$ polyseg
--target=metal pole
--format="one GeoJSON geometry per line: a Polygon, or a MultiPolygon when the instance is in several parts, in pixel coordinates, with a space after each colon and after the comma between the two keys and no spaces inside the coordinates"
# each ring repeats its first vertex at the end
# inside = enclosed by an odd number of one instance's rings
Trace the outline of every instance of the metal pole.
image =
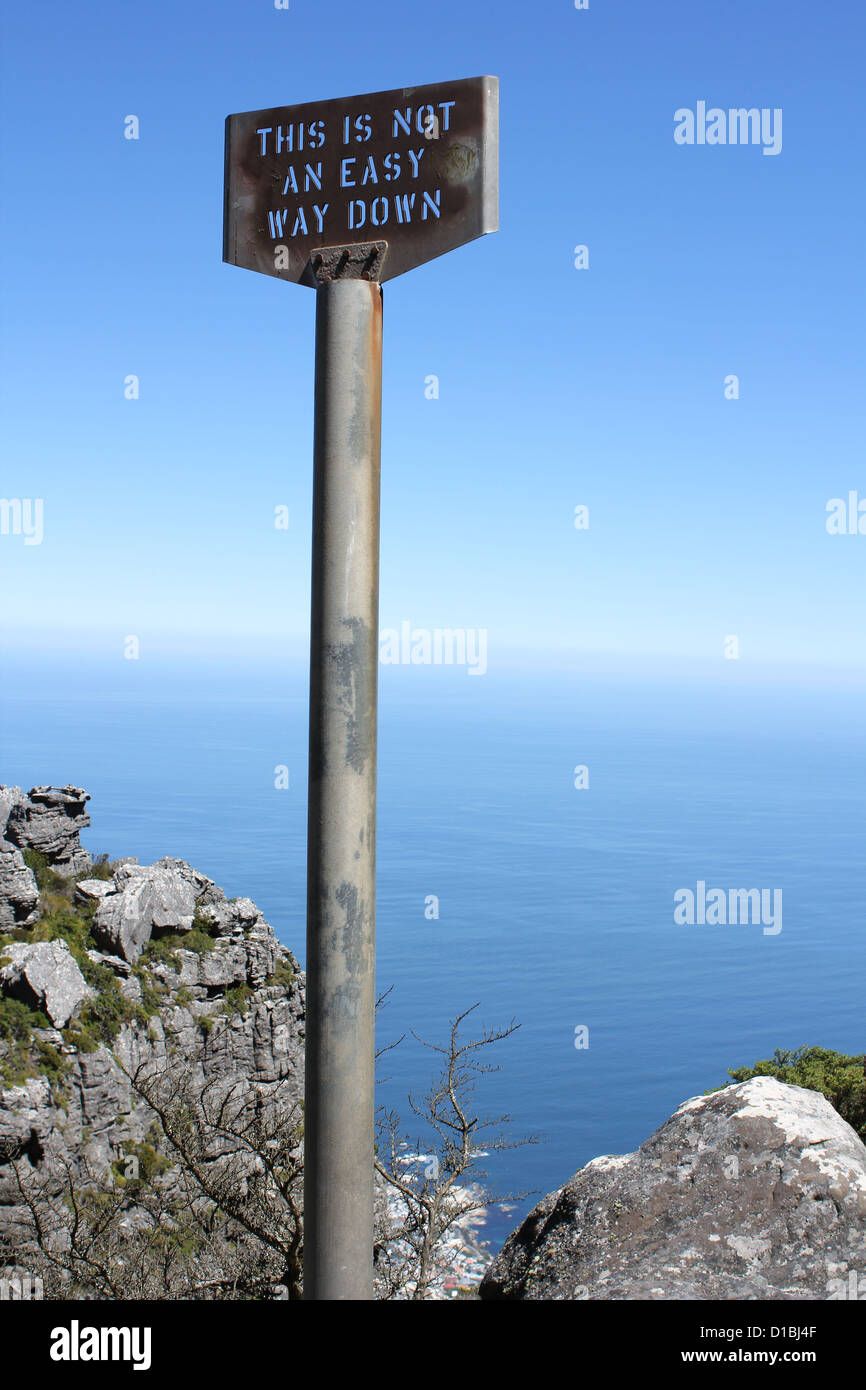
{"type": "Polygon", "coordinates": [[[372,1298],[375,954],[375,882],[379,525],[382,343],[382,290],[376,281],[349,278],[322,281],[317,288],[308,831],[304,1294],[306,1300],[367,1300],[372,1298]]]}

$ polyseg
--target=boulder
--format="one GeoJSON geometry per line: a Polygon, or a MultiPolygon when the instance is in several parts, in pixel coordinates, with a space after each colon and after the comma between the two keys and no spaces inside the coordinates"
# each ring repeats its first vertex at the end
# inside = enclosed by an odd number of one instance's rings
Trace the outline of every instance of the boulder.
{"type": "Polygon", "coordinates": [[[234,946],[230,943],[219,943],[217,948],[210,952],[199,953],[181,948],[174,952],[176,965],[156,961],[152,965],[152,974],[170,990],[175,990],[183,986],[201,987],[206,991],[222,991],[228,988],[248,983],[248,955],[241,946],[234,946]]]}
{"type": "Polygon", "coordinates": [[[124,891],[143,882],[149,883],[152,890],[152,927],[158,930],[187,931],[191,929],[196,907],[196,880],[182,871],[181,861],[161,861],[151,866],[125,865],[118,869],[115,875],[115,884],[124,891]]]}
{"type": "Polygon", "coordinates": [[[132,972],[132,966],[124,959],[116,955],[97,951],[92,949],[87,951],[87,955],[94,964],[104,966],[121,978],[128,978],[132,972]]]}
{"type": "Polygon", "coordinates": [[[0,838],[6,838],[6,828],[10,814],[15,806],[28,799],[20,787],[15,786],[11,787],[3,785],[0,788],[0,838]]]}
{"type": "Polygon", "coordinates": [[[2,788],[11,804],[0,816],[6,814],[5,838],[21,850],[30,848],[41,854],[56,872],[71,875],[88,868],[91,863],[90,857],[80,844],[79,833],[91,823],[84,807],[90,795],[80,788],[69,785],[62,787],[34,787],[26,797],[19,788],[2,788]]]}
{"type": "Polygon", "coordinates": [[[206,895],[210,892],[215,892],[218,897],[224,897],[222,890],[218,888],[212,880],[185,861],[171,857],[165,856],[154,862],[153,868],[169,870],[175,873],[192,886],[195,896],[206,895]]]}
{"type": "Polygon", "coordinates": [[[544,1199],[510,1237],[485,1276],[480,1291],[481,1298],[520,1300],[823,1300],[836,1297],[851,1271],[866,1269],[866,1146],[822,1094],[762,1077],[686,1101],[635,1153],[595,1158],[560,1189],[544,1199]]]}
{"type": "Polygon", "coordinates": [[[64,1027],[78,1007],[95,993],[87,985],[79,967],[64,940],[27,944],[14,942],[4,946],[1,958],[10,961],[0,969],[0,990],[12,997],[18,998],[44,1013],[56,1028],[64,1027]]]}
{"type": "Polygon", "coordinates": [[[92,926],[93,937],[111,954],[120,956],[132,965],[137,961],[151,936],[156,898],[153,885],[147,876],[130,881],[122,891],[103,898],[94,914],[92,926]]]}
{"type": "Polygon", "coordinates": [[[39,893],[34,874],[25,864],[21,851],[6,841],[0,839],[0,929],[30,925],[38,918],[39,893]]]}
{"type": "Polygon", "coordinates": [[[94,901],[99,902],[105,897],[116,892],[116,885],[113,881],[100,879],[78,880],[75,886],[75,897],[78,902],[88,903],[94,901]]]}
{"type": "MultiPolygon", "coordinates": [[[[248,898],[228,903],[223,892],[208,878],[181,860],[165,857],[148,866],[131,861],[116,864],[112,881],[103,885],[97,880],[83,880],[77,886],[78,897],[87,900],[98,899],[99,905],[93,919],[93,933],[104,949],[134,963],[152,935],[188,932],[192,927],[197,909],[209,919],[209,930],[216,936],[253,936],[263,927],[265,943],[261,968],[253,971],[255,985],[260,984],[273,968],[273,934],[256,907],[248,898]]],[[[245,972],[229,971],[232,981],[243,980],[245,972]]],[[[225,966],[219,965],[220,977],[225,973],[225,966]]]]}

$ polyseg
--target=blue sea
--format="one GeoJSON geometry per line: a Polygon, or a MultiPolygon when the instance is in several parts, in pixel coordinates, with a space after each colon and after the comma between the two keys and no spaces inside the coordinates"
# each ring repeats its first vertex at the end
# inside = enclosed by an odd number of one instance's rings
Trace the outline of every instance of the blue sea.
{"type": "MultiPolygon", "coordinates": [[[[380,1046],[407,1035],[382,1061],[381,1102],[404,1113],[408,1138],[426,1140],[412,1122],[406,1095],[425,1091],[437,1060],[412,1034],[442,1044],[453,1016],[476,1003],[466,1037],[516,1021],[521,1026],[486,1058],[501,1069],[478,1079],[478,1113],[513,1117],[506,1134],[541,1136],[541,1142],[492,1152],[484,1164],[499,1196],[527,1192],[508,1213],[494,1208],[488,1234],[496,1243],[529,1205],[598,1154],[633,1150],[685,1099],[727,1081],[727,1069],[806,1043],[857,1053],[866,1050],[863,977],[866,888],[866,759],[862,690],[703,678],[683,681],[524,671],[470,678],[465,670],[382,670],[379,739],[378,990],[391,990],[379,1021],[380,1046]],[[703,880],[709,888],[782,889],[782,931],[770,935],[758,924],[680,926],[674,919],[674,894],[703,880]],[[574,786],[578,765],[588,768],[588,788],[574,786]]],[[[90,791],[92,826],[82,838],[94,854],[183,857],[217,881],[229,896],[252,896],[283,941],[303,960],[307,711],[304,673],[187,672],[53,673],[47,669],[10,671],[3,682],[0,782],[23,785],[74,782],[90,791]],[[289,767],[289,789],[273,786],[278,765],[289,767]]]]}

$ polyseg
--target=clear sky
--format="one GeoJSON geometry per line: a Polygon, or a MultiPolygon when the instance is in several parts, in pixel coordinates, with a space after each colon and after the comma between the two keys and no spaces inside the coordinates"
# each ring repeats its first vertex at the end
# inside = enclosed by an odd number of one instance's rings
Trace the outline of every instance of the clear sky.
{"type": "Polygon", "coordinates": [[[529,663],[719,668],[727,635],[740,637],[740,667],[862,678],[865,535],[828,535],[827,501],[866,493],[863,445],[864,162],[861,120],[866,19],[852,0],[731,0],[725,4],[595,0],[579,12],[570,0],[442,0],[431,6],[384,0],[366,11],[343,0],[225,0],[43,6],[16,1],[3,18],[2,156],[4,284],[2,306],[3,498],[44,499],[44,540],[0,535],[6,657],[37,651],[118,660],[131,633],[145,654],[253,667],[284,654],[302,657],[308,632],[314,292],[221,263],[223,119],[229,113],[490,73],[501,77],[501,230],[386,285],[381,623],[488,630],[490,670],[529,663]],[[676,144],[674,112],[707,106],[782,109],[782,148],[676,144]],[[124,117],[139,117],[140,139],[124,139],[124,117]],[[290,508],[288,532],[272,525],[278,504],[290,508]],[[574,529],[576,505],[589,507],[589,530],[574,529]],[[124,399],[127,375],[139,376],[140,399],[124,399]],[[589,247],[589,269],[575,269],[575,246],[589,247]],[[725,378],[739,377],[739,399],[725,399],[725,378]],[[439,399],[425,398],[428,375],[439,377],[439,399]]]}

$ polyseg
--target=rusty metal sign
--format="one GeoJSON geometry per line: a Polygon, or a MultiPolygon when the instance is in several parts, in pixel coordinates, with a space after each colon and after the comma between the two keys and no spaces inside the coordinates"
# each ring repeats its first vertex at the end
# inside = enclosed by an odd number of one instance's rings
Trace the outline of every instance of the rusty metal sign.
{"type": "Polygon", "coordinates": [[[225,172],[224,260],[244,268],[313,287],[332,274],[385,281],[498,228],[498,77],[481,77],[232,115],[226,119],[225,172]]]}

